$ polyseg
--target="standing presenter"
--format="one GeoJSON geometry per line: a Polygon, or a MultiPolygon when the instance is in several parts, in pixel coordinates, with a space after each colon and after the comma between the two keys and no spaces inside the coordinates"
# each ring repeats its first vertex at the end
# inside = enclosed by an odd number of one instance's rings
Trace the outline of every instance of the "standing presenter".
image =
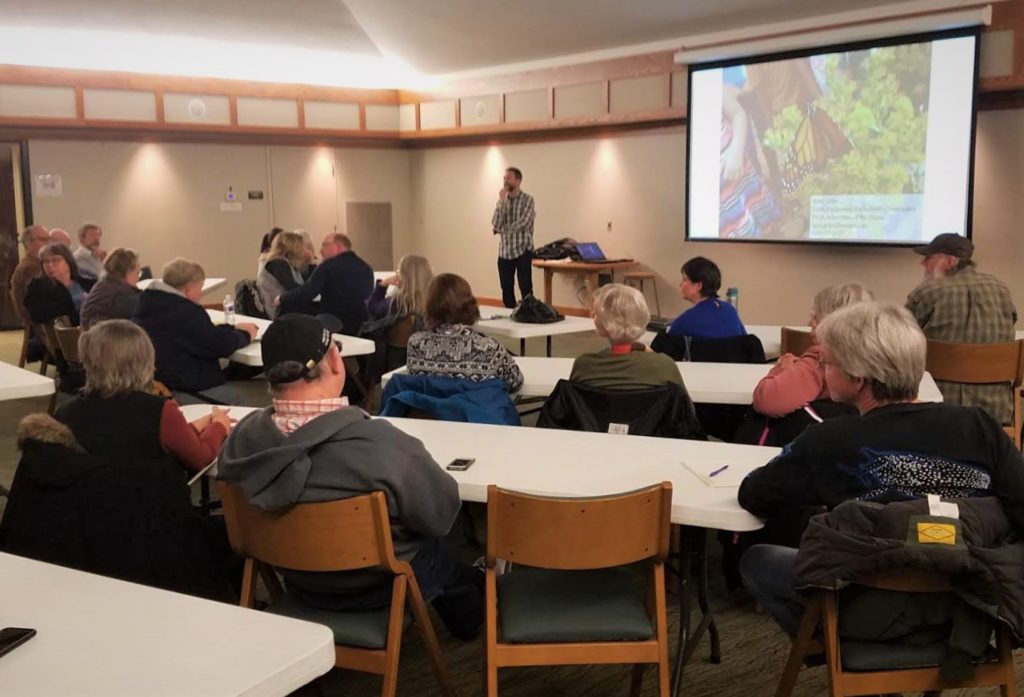
{"type": "Polygon", "coordinates": [[[532,261],[535,209],[533,197],[521,190],[522,173],[518,168],[508,167],[504,174],[504,184],[499,192],[499,196],[492,219],[493,234],[500,235],[498,258],[498,267],[503,303],[507,308],[514,308],[516,304],[514,281],[517,274],[522,297],[532,294],[532,261]]]}

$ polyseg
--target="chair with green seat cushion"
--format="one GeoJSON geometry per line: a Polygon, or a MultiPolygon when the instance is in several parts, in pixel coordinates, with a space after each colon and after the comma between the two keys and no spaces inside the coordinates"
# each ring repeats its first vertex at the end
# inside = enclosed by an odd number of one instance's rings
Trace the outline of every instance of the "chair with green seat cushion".
{"type": "Polygon", "coordinates": [[[229,537],[233,549],[245,559],[240,605],[252,608],[257,574],[262,573],[272,597],[271,612],[327,625],[335,637],[335,666],[383,675],[382,697],[394,697],[397,685],[399,653],[404,629],[415,621],[422,635],[444,697],[455,695],[431,620],[411,565],[394,557],[386,501],[381,491],[344,500],[296,505],[284,511],[264,511],[251,505],[241,489],[222,481],[219,485],[229,537]],[[374,568],[393,574],[391,606],[367,612],[333,612],[301,605],[284,593],[273,568],[305,572],[343,572],[374,568]]]}
{"type": "MultiPolygon", "coordinates": [[[[325,625],[332,630],[336,644],[371,649],[386,649],[390,606],[361,612],[325,610],[304,605],[285,594],[267,608],[266,612],[325,625]]],[[[406,611],[403,621],[403,630],[412,623],[412,616],[406,611]]]]}
{"type": "MultiPolygon", "coordinates": [[[[999,686],[1002,697],[1016,696],[1016,681],[1009,631],[1000,625],[995,631],[996,647],[985,661],[975,665],[973,678],[953,681],[942,677],[940,665],[946,655],[946,644],[916,646],[894,642],[864,642],[839,639],[839,590],[829,589],[818,591],[810,598],[776,691],[776,697],[789,697],[792,693],[804,660],[813,649],[821,650],[815,638],[820,626],[828,672],[830,697],[858,695],[914,692],[973,687],[999,686]]],[[[911,569],[900,569],[857,581],[857,585],[902,593],[950,593],[951,579],[911,569]]]]}
{"type": "Polygon", "coordinates": [[[516,567],[513,572],[498,576],[497,585],[501,640],[510,643],[521,643],[648,640],[655,636],[654,628],[648,615],[641,583],[629,570],[618,568],[576,571],[562,571],[516,567]]]}
{"type": "Polygon", "coordinates": [[[645,666],[652,663],[658,665],[659,695],[666,697],[669,693],[667,621],[665,600],[664,563],[668,553],[671,485],[667,483],[624,494],[589,498],[555,498],[532,496],[488,486],[488,531],[486,561],[486,684],[488,697],[497,697],[499,667],[621,663],[634,665],[631,694],[638,695],[645,666]],[[513,563],[510,573],[497,574],[498,560],[513,563]]]}

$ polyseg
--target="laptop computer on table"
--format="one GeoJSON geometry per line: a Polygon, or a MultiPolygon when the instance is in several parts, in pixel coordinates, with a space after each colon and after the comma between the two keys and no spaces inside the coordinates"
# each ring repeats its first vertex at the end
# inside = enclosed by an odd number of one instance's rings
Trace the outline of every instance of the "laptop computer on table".
{"type": "Polygon", "coordinates": [[[597,242],[582,242],[577,244],[577,248],[580,258],[580,262],[600,264],[605,263],[612,263],[632,260],[626,258],[608,259],[597,242]]]}

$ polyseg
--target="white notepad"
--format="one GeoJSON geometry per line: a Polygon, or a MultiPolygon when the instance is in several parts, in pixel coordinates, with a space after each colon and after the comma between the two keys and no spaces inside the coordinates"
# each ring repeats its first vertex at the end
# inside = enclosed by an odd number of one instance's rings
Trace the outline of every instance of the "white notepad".
{"type": "Polygon", "coordinates": [[[738,488],[747,474],[747,468],[732,466],[722,469],[726,464],[719,462],[710,463],[704,462],[684,462],[682,464],[703,482],[707,486],[717,488],[738,488]],[[714,476],[710,476],[718,470],[722,470],[714,476]]]}

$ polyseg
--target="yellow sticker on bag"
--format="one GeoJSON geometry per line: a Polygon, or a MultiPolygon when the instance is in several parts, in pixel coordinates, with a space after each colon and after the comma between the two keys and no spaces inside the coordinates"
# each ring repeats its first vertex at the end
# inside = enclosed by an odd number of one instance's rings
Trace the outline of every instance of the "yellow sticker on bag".
{"type": "Polygon", "coordinates": [[[956,545],[956,526],[952,524],[944,524],[932,522],[917,522],[917,541],[921,544],[935,544],[956,545]]]}

